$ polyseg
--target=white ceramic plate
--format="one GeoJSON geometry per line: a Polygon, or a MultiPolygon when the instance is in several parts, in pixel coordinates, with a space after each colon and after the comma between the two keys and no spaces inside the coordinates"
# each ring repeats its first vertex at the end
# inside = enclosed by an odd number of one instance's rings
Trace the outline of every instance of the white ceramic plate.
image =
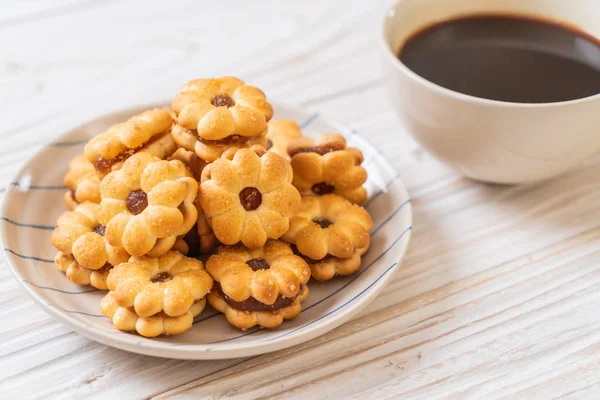
{"type": "Polygon", "coordinates": [[[303,125],[303,133],[310,136],[330,132],[342,132],[349,144],[362,150],[365,158],[363,165],[368,172],[367,186],[369,199],[366,205],[374,221],[371,250],[363,257],[361,269],[352,276],[334,279],[326,283],[310,282],[310,297],[304,302],[301,315],[274,330],[251,329],[243,332],[229,325],[223,316],[209,307],[196,319],[194,326],[182,335],[149,339],[133,334],[118,331],[99,311],[99,303],[105,292],[70,283],[52,262],[56,252],[49,242],[56,219],[65,209],[63,202],[64,187],[62,180],[71,159],[82,152],[85,142],[92,136],[105,130],[110,126],[142,111],[142,108],[111,114],[90,122],[67,133],[32,157],[15,177],[5,195],[0,224],[2,232],[1,240],[6,259],[15,276],[34,300],[52,315],[77,332],[101,343],[132,352],[162,357],[188,359],[217,359],[249,356],[278,350],[310,340],[333,329],[346,321],[368,304],[383,287],[397,268],[405,253],[411,232],[412,211],[409,196],[400,178],[378,151],[357,132],[323,118],[319,114],[281,105],[275,105],[276,118],[292,119],[303,125]]]}

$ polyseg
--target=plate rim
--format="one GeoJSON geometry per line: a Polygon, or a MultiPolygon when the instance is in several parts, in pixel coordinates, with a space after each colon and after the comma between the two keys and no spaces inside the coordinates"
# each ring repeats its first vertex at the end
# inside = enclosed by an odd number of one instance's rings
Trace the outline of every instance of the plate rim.
{"type": "MultiPolygon", "coordinates": [[[[7,220],[0,220],[0,240],[3,250],[3,256],[9,270],[25,291],[44,311],[82,336],[111,347],[138,354],[175,359],[185,359],[206,360],[227,359],[260,355],[283,349],[307,342],[336,328],[346,322],[370,304],[380,292],[389,282],[391,276],[400,266],[406,255],[413,229],[413,216],[411,199],[404,182],[397,172],[393,169],[387,158],[382,156],[382,166],[395,176],[394,180],[406,200],[405,218],[408,218],[408,228],[402,232],[398,240],[403,239],[400,243],[393,244],[390,248],[400,246],[398,260],[360,294],[362,298],[357,302],[347,303],[345,310],[333,316],[324,324],[315,324],[309,328],[304,324],[305,329],[301,335],[291,335],[287,338],[271,342],[242,343],[238,345],[232,345],[226,349],[211,349],[211,344],[177,344],[155,341],[149,345],[141,341],[122,338],[120,334],[133,335],[125,332],[115,335],[105,331],[92,329],[83,322],[73,317],[67,312],[45,301],[34,287],[29,286],[7,252],[7,239],[5,231],[7,220]]],[[[72,125],[61,134],[54,137],[29,157],[12,177],[10,182],[15,182],[17,177],[21,176],[38,157],[52,144],[80,129],[89,123],[123,114],[133,115],[147,109],[169,106],[167,102],[155,102],[136,105],[130,107],[114,109],[92,117],[85,122],[72,125]]],[[[275,102],[271,103],[274,109],[285,109],[312,115],[346,135],[356,132],[344,124],[319,113],[311,112],[302,106],[286,103],[275,102]]],[[[7,191],[0,207],[0,216],[6,216],[9,200],[12,195],[12,191],[7,191]]],[[[366,137],[358,136],[373,149],[378,150],[366,137]]]]}

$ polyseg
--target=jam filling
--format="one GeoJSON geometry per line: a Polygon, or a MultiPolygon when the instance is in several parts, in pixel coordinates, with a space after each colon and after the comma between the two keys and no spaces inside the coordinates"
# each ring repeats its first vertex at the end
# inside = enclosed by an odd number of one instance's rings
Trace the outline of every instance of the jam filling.
{"type": "Polygon", "coordinates": [[[169,273],[165,272],[162,272],[154,276],[150,279],[152,281],[150,282],[157,283],[164,282],[168,281],[172,279],[172,277],[169,273]]]}
{"type": "Polygon", "coordinates": [[[96,271],[110,271],[113,267],[113,265],[107,262],[99,269],[96,271]]]}
{"type": "Polygon", "coordinates": [[[99,158],[94,164],[95,168],[99,171],[105,173],[110,172],[112,166],[117,163],[125,160],[135,153],[135,149],[128,149],[118,154],[115,158],[109,159],[99,158]]]}
{"type": "Polygon", "coordinates": [[[195,130],[198,141],[207,145],[216,145],[239,146],[244,144],[250,139],[239,135],[230,135],[224,138],[215,140],[208,140],[201,137],[197,135],[197,131],[195,130]]]}
{"type": "Polygon", "coordinates": [[[102,225],[98,225],[93,229],[93,233],[94,232],[102,236],[106,236],[105,235],[106,226],[102,225]]]}
{"type": "Polygon", "coordinates": [[[75,202],[79,204],[79,203],[76,198],[76,191],[74,189],[70,189],[70,193],[71,199],[75,202]]]}
{"type": "Polygon", "coordinates": [[[140,190],[130,192],[128,196],[126,202],[128,210],[134,215],[137,215],[144,211],[148,205],[147,195],[144,191],[140,190]]]}
{"type": "Polygon", "coordinates": [[[259,190],[254,187],[247,187],[241,190],[239,194],[240,201],[242,205],[246,211],[252,211],[257,209],[261,205],[262,201],[262,196],[259,190]]]}
{"type": "Polygon", "coordinates": [[[247,265],[251,267],[254,271],[261,270],[265,270],[270,268],[269,263],[268,265],[267,261],[262,258],[254,258],[247,261],[246,262],[247,265]]]}
{"type": "Polygon", "coordinates": [[[127,149],[120,153],[112,159],[105,159],[101,157],[93,163],[95,168],[102,173],[109,173],[113,165],[118,163],[127,159],[134,154],[147,148],[152,144],[157,141],[163,138],[165,135],[170,134],[169,130],[165,131],[165,132],[155,135],[151,138],[145,143],[135,149],[127,149]]]}
{"type": "Polygon", "coordinates": [[[307,148],[302,148],[288,154],[292,157],[297,154],[304,153],[316,153],[322,155],[332,152],[343,150],[343,147],[339,146],[330,145],[328,146],[318,146],[307,148]]]}
{"type": "Polygon", "coordinates": [[[221,94],[213,97],[211,101],[211,104],[216,107],[225,107],[229,108],[235,105],[235,102],[229,95],[225,94],[221,94]]]}
{"type": "Polygon", "coordinates": [[[329,227],[329,226],[333,224],[332,222],[326,219],[317,219],[312,221],[321,227],[321,228],[325,229],[329,227]]]}
{"type": "Polygon", "coordinates": [[[224,300],[229,306],[235,309],[248,312],[261,311],[275,311],[290,306],[296,299],[299,296],[304,292],[304,286],[303,284],[295,297],[289,298],[280,294],[272,305],[268,305],[258,301],[252,297],[250,297],[246,300],[242,302],[236,302],[224,293],[219,282],[215,282],[213,288],[224,300]]]}
{"type": "Polygon", "coordinates": [[[270,150],[272,148],[273,144],[273,143],[269,138],[267,141],[267,145],[266,150],[270,150]]]}
{"type": "Polygon", "coordinates": [[[311,189],[315,194],[319,195],[323,195],[332,193],[335,189],[336,188],[332,185],[323,182],[315,184],[314,184],[311,189]]]}
{"type": "Polygon", "coordinates": [[[189,250],[187,256],[190,257],[198,257],[200,254],[201,239],[198,233],[196,223],[189,232],[185,235],[183,239],[188,246],[189,250]]]}

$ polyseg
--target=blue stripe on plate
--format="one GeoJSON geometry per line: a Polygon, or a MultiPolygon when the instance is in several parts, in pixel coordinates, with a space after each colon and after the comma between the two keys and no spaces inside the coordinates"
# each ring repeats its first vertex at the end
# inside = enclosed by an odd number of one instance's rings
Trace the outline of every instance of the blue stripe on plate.
{"type": "MultiPolygon", "coordinates": [[[[396,208],[392,214],[388,217],[376,228],[370,233],[372,237],[384,226],[401,210],[408,204],[411,203],[411,199],[407,199],[396,208]]],[[[407,228],[411,230],[411,227],[407,228]]]]}
{"type": "Polygon", "coordinates": [[[64,190],[68,189],[68,187],[64,185],[51,185],[47,186],[39,185],[33,185],[23,184],[19,182],[10,182],[10,185],[16,187],[27,190],[64,190]]]}
{"type": "Polygon", "coordinates": [[[385,188],[380,190],[367,201],[363,206],[364,208],[368,208],[370,204],[371,204],[378,198],[387,191],[392,184],[393,183],[400,178],[400,174],[396,174],[392,180],[386,184],[385,188]]]}
{"type": "Polygon", "coordinates": [[[222,314],[223,313],[217,312],[216,313],[203,317],[193,321],[193,324],[196,324],[212,318],[222,314]]]}
{"type": "Polygon", "coordinates": [[[95,314],[77,311],[62,309],[65,312],[72,314],[76,314],[83,315],[91,317],[104,318],[105,316],[101,314],[95,314]]]}
{"type": "Polygon", "coordinates": [[[307,128],[310,124],[316,120],[320,115],[320,114],[321,113],[317,112],[312,115],[304,122],[301,125],[300,123],[300,128],[303,129],[307,128]]]}
{"type": "Polygon", "coordinates": [[[6,252],[12,253],[14,255],[23,259],[28,259],[46,263],[54,263],[54,261],[52,260],[40,258],[39,257],[27,256],[20,254],[8,248],[7,248],[2,249],[6,252]]]}
{"type": "Polygon", "coordinates": [[[24,227],[42,230],[54,230],[56,226],[42,225],[32,224],[20,223],[12,220],[5,217],[0,217],[0,220],[2,220],[19,227],[24,227]]]}
{"type": "Polygon", "coordinates": [[[41,289],[59,292],[61,293],[75,295],[91,293],[100,291],[97,289],[93,289],[85,291],[68,291],[50,287],[38,285],[32,282],[27,280],[23,280],[23,282],[25,282],[31,285],[41,289]]]}
{"type": "Polygon", "coordinates": [[[46,147],[68,147],[82,145],[86,144],[89,140],[79,140],[77,141],[72,141],[58,142],[51,143],[46,147]]]}

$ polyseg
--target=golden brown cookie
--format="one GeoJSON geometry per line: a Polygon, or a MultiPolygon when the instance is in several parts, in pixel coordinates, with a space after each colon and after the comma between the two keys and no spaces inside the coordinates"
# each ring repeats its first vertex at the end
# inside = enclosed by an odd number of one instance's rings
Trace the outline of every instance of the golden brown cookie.
{"type": "Polygon", "coordinates": [[[158,256],[164,254],[172,248],[177,238],[189,232],[198,219],[195,203],[198,192],[198,184],[186,166],[179,160],[165,161],[145,152],[141,152],[133,155],[124,162],[121,169],[110,173],[102,180],[101,187],[100,221],[106,228],[105,238],[114,246],[122,246],[129,254],[137,256],[145,255],[158,256]]]}
{"type": "Polygon", "coordinates": [[[261,248],[269,238],[277,239],[289,229],[289,217],[295,213],[300,203],[300,196],[296,188],[291,185],[291,169],[288,162],[273,152],[268,152],[260,156],[250,149],[239,149],[231,159],[220,158],[208,165],[203,174],[203,180],[200,186],[200,203],[217,238],[221,243],[232,245],[241,242],[249,248],[261,248]]]}
{"type": "Polygon", "coordinates": [[[311,270],[311,277],[322,282],[327,281],[338,275],[342,276],[351,275],[359,269],[361,265],[362,256],[368,251],[370,244],[370,239],[369,244],[363,248],[356,249],[353,255],[348,258],[341,258],[329,255],[321,260],[314,260],[302,254],[294,247],[294,253],[303,258],[309,266],[311,270]]]}
{"type": "Polygon", "coordinates": [[[58,218],[57,225],[51,237],[51,242],[60,251],[55,258],[55,263],[61,271],[65,272],[68,279],[75,283],[82,285],[91,285],[99,289],[106,289],[106,278],[110,269],[128,259],[129,255],[123,248],[110,245],[104,236],[105,228],[99,221],[99,205],[94,203],[86,202],[77,206],[74,211],[67,211],[58,218]]]}
{"type": "Polygon", "coordinates": [[[176,145],[170,133],[174,122],[174,117],[169,110],[161,109],[152,109],[144,112],[131,118],[127,121],[113,126],[107,131],[98,135],[90,140],[86,145],[84,151],[86,157],[94,166],[101,178],[110,172],[119,169],[124,161],[133,154],[143,151],[164,159],[175,151],[176,145]]]}
{"type": "Polygon", "coordinates": [[[356,204],[363,204],[367,198],[366,189],[362,186],[368,177],[365,169],[361,167],[363,156],[359,149],[347,147],[345,139],[340,134],[323,134],[316,141],[307,137],[303,137],[292,142],[288,147],[288,153],[291,158],[291,163],[294,173],[293,183],[302,194],[309,194],[322,195],[332,193],[339,195],[356,204]]]}
{"type": "Polygon", "coordinates": [[[114,326],[121,331],[130,332],[136,332],[145,337],[154,337],[162,335],[171,335],[180,334],[190,329],[193,323],[193,319],[202,313],[206,305],[206,297],[199,300],[192,305],[187,313],[176,317],[172,317],[163,312],[157,314],[149,317],[140,317],[130,308],[120,307],[116,301],[113,293],[109,292],[101,301],[100,306],[101,312],[106,316],[111,319],[114,326]]]}
{"type": "Polygon", "coordinates": [[[93,165],[87,159],[83,154],[73,159],[69,164],[69,169],[64,178],[64,183],[69,189],[65,194],[64,199],[66,206],[73,211],[77,205],[85,202],[100,203],[100,180],[93,165]]]}
{"type": "Polygon", "coordinates": [[[109,290],[114,294],[117,304],[121,307],[133,307],[136,314],[142,317],[148,317],[163,311],[170,316],[179,316],[187,313],[194,302],[204,297],[210,290],[213,284],[213,280],[204,269],[202,262],[196,259],[184,256],[176,251],[170,251],[159,257],[131,257],[128,261],[117,266],[111,270],[107,281],[109,290]]]}
{"type": "Polygon", "coordinates": [[[369,232],[372,227],[372,221],[368,212],[362,207],[353,204],[342,197],[332,194],[321,196],[302,196],[302,203],[300,211],[290,219],[289,230],[282,236],[282,240],[296,245],[300,253],[315,260],[321,260],[329,255],[341,258],[351,258],[357,249],[363,249],[369,246],[370,240],[369,232]]]}
{"type": "Polygon", "coordinates": [[[233,246],[220,246],[217,254],[210,257],[206,264],[206,269],[215,281],[215,287],[208,301],[218,310],[225,313],[227,320],[233,325],[243,329],[247,329],[257,324],[266,328],[274,328],[280,325],[283,320],[295,317],[301,310],[300,304],[308,294],[306,284],[310,278],[310,270],[308,264],[300,257],[295,255],[288,244],[278,241],[270,241],[261,249],[249,249],[240,244],[233,246]]]}
{"type": "Polygon", "coordinates": [[[224,77],[215,79],[196,79],[185,84],[172,103],[172,109],[177,115],[177,124],[172,133],[175,140],[180,146],[193,151],[201,158],[208,161],[214,161],[229,146],[234,145],[241,147],[253,144],[260,144],[266,147],[266,139],[264,135],[267,128],[267,122],[271,119],[273,111],[264,94],[260,89],[251,86],[245,85],[243,81],[234,77],[224,77]]]}
{"type": "Polygon", "coordinates": [[[300,138],[302,135],[299,125],[293,121],[281,119],[270,120],[268,124],[268,128],[266,136],[268,142],[266,148],[268,150],[276,153],[286,159],[290,160],[287,150],[290,143],[295,140],[300,138]]]}

